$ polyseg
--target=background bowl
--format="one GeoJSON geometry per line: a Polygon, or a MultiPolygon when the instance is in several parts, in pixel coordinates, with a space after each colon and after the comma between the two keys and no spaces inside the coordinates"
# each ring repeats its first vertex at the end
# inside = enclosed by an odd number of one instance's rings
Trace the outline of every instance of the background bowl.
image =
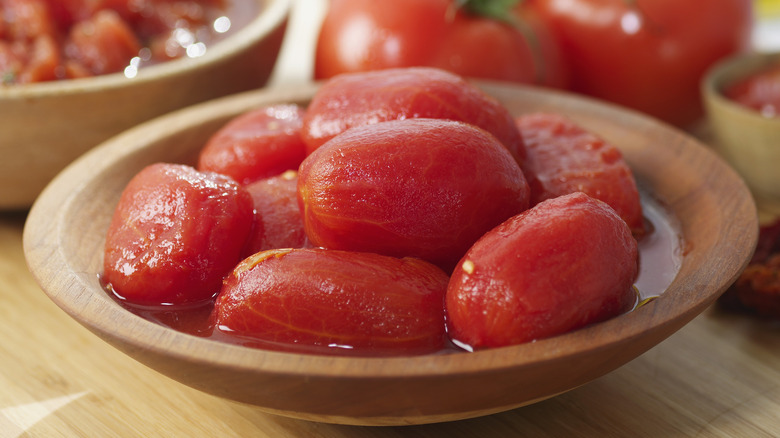
{"type": "Polygon", "coordinates": [[[745,107],[726,97],[722,92],[728,87],[736,82],[771,66],[780,64],[780,53],[761,53],[755,52],[731,57],[715,65],[708,72],[702,82],[702,93],[713,139],[710,143],[717,152],[725,158],[744,179],[750,188],[760,209],[769,216],[780,216],[780,117],[771,118],[762,116],[759,112],[745,107]]]}
{"type": "Polygon", "coordinates": [[[755,247],[758,229],[755,206],[746,185],[719,157],[691,137],[639,114],[583,98],[555,92],[480,82],[481,87],[501,100],[515,114],[537,111],[561,112],[620,147],[644,189],[650,192],[677,219],[684,249],[677,274],[661,296],[633,312],[572,333],[527,344],[469,353],[438,354],[415,357],[355,358],[273,352],[225,344],[177,332],[141,318],[122,308],[105,293],[99,282],[106,229],[122,189],[136,172],[155,161],[193,163],[205,140],[227,120],[251,108],[269,103],[288,102],[305,104],[315,91],[315,86],[244,93],[182,110],[142,125],[110,140],[73,163],[48,186],[30,211],[24,232],[24,249],[31,272],[49,297],[76,320],[128,355],[170,377],[205,392],[257,406],[267,412],[325,422],[378,425],[430,423],[485,415],[532,403],[575,388],[621,366],[672,334],[713,302],[744,268],[755,247]]]}
{"type": "Polygon", "coordinates": [[[210,47],[206,54],[198,58],[174,60],[143,68],[134,79],[128,79],[121,73],[89,78],[15,86],[0,87],[0,210],[28,208],[46,184],[71,161],[103,141],[142,122],[173,110],[214,98],[260,87],[268,80],[282,43],[291,0],[255,0],[261,5],[259,15],[243,28],[210,47]]]}

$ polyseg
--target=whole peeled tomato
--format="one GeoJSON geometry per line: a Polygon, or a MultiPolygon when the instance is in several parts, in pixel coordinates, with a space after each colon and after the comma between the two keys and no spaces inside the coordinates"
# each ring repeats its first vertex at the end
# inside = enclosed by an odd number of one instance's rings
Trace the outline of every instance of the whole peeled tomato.
{"type": "Polygon", "coordinates": [[[416,67],[391,69],[378,71],[343,74],[326,81],[312,98],[303,121],[302,136],[309,153],[336,135],[350,128],[385,121],[412,118],[430,118],[454,120],[473,124],[491,133],[521,162],[524,157],[524,150],[521,137],[510,112],[497,100],[457,75],[435,68],[416,67]]]}
{"type": "Polygon", "coordinates": [[[299,248],[308,246],[308,240],[306,236],[297,199],[297,171],[288,171],[280,175],[256,181],[245,186],[252,198],[255,212],[254,226],[245,249],[245,254],[250,255],[263,250],[286,248],[299,248]]]}
{"type": "Polygon", "coordinates": [[[202,171],[210,171],[225,174],[244,184],[278,175],[288,170],[296,170],[306,155],[305,147],[300,132],[305,111],[302,107],[292,104],[276,104],[253,109],[232,119],[211,136],[200,153],[197,168],[202,171]]]}
{"type": "Polygon", "coordinates": [[[462,76],[565,87],[568,81],[567,70],[561,64],[561,59],[546,29],[532,17],[514,15],[508,2],[494,2],[490,5],[483,1],[423,0],[368,1],[362,0],[332,0],[329,4],[318,38],[315,55],[315,78],[322,79],[344,73],[404,67],[425,66],[441,68],[462,76]]]}
{"type": "Polygon", "coordinates": [[[257,341],[264,347],[320,352],[348,349],[350,354],[409,354],[428,353],[443,349],[446,340],[443,305],[443,298],[449,277],[438,268],[422,260],[409,258],[401,259],[374,254],[318,249],[281,249],[257,253],[241,262],[227,279],[215,303],[214,314],[217,329],[230,336],[257,341]]]}
{"type": "Polygon", "coordinates": [[[510,219],[486,234],[468,251],[452,274],[445,300],[449,334],[455,342],[467,348],[478,349],[518,344],[565,333],[618,315],[631,309],[637,298],[632,286],[637,274],[637,244],[625,222],[606,204],[580,192],[545,201],[521,214],[510,219]]]}
{"type": "Polygon", "coordinates": [[[103,279],[116,295],[133,304],[149,305],[197,303],[211,299],[219,292],[223,277],[240,261],[241,253],[252,226],[253,214],[252,199],[245,189],[228,177],[212,173],[203,173],[184,165],[160,163],[148,166],[134,176],[123,191],[108,230],[105,247],[103,279]]]}
{"type": "Polygon", "coordinates": [[[638,110],[679,126],[686,126],[698,120],[703,114],[700,93],[700,81],[708,68],[723,57],[748,48],[752,31],[753,17],[751,0],[526,0],[522,7],[532,9],[547,25],[557,40],[564,58],[571,70],[571,86],[574,91],[610,101],[638,110]]]}
{"type": "Polygon", "coordinates": [[[298,196],[306,232],[312,244],[333,249],[373,252],[400,257],[409,256],[423,258],[449,271],[479,236],[508,218],[526,209],[528,205],[529,189],[521,170],[507,150],[490,134],[474,126],[459,122],[436,119],[406,119],[353,128],[333,138],[306,158],[299,169],[298,196]]]}
{"type": "Polygon", "coordinates": [[[550,113],[529,113],[518,117],[516,121],[526,144],[527,156],[523,169],[531,191],[531,207],[544,200],[576,192],[583,192],[610,205],[628,224],[635,236],[644,235],[645,229],[641,200],[633,173],[620,152],[615,146],[575,123],[564,115],[550,113]]]}

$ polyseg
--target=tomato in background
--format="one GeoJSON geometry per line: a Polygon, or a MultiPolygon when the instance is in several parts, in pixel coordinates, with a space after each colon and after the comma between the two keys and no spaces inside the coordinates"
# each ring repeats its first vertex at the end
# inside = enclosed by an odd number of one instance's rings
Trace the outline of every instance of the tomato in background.
{"type": "Polygon", "coordinates": [[[752,0],[525,0],[521,8],[530,8],[546,23],[557,39],[563,55],[571,70],[571,84],[574,91],[621,104],[644,112],[676,125],[684,127],[698,120],[702,114],[699,90],[699,81],[708,67],[723,57],[747,48],[750,42],[753,20],[752,0]]]}
{"type": "MultiPolygon", "coordinates": [[[[315,77],[319,79],[328,78],[341,73],[416,66],[437,67],[463,76],[565,87],[568,79],[551,38],[535,20],[534,11],[523,12],[521,20],[513,25],[507,21],[469,13],[454,0],[396,0],[390,1],[332,0],[321,27],[315,57],[315,77]]],[[[507,11],[505,15],[513,20],[518,17],[507,11]]]]}

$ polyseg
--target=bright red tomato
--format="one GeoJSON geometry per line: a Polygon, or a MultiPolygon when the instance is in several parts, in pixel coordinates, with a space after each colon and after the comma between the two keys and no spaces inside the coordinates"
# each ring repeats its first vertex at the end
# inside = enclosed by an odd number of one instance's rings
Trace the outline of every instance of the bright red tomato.
{"type": "Polygon", "coordinates": [[[320,31],[316,52],[315,73],[316,78],[328,78],[340,73],[415,66],[431,66],[451,71],[463,76],[541,84],[562,87],[568,82],[556,51],[545,31],[529,16],[516,26],[504,21],[469,13],[452,0],[398,0],[390,1],[332,0],[320,31]]]}
{"type": "Polygon", "coordinates": [[[241,252],[250,233],[253,219],[253,202],[249,193],[229,177],[214,173],[203,173],[185,165],[157,163],[145,168],[132,178],[122,193],[106,237],[103,279],[115,294],[129,303],[143,305],[188,304],[206,301],[214,297],[221,287],[223,277],[240,261],[241,252]]]}
{"type": "Polygon", "coordinates": [[[452,274],[445,299],[448,333],[460,345],[476,349],[518,344],[557,335],[614,317],[631,309],[637,298],[631,287],[637,273],[637,244],[625,222],[605,203],[578,192],[547,200],[524,212],[511,218],[487,233],[471,247],[452,274]]]}
{"type": "Polygon", "coordinates": [[[302,122],[305,113],[302,107],[292,104],[277,104],[264,106],[248,111],[232,119],[216,132],[208,141],[199,155],[197,169],[203,171],[211,171],[230,176],[241,184],[249,184],[256,181],[278,175],[288,170],[296,170],[306,155],[306,149],[300,134],[302,122]]]}
{"type": "Polygon", "coordinates": [[[535,205],[545,200],[576,192],[582,192],[609,205],[624,219],[636,236],[644,234],[645,230],[640,197],[632,171],[623,158],[621,152],[613,145],[562,115],[550,113],[530,113],[518,117],[516,121],[525,141],[527,156],[523,169],[531,191],[531,206],[535,205]]]}
{"type": "Polygon", "coordinates": [[[257,342],[260,347],[325,353],[347,349],[353,354],[379,355],[394,354],[419,354],[439,351],[444,348],[446,338],[443,302],[449,276],[428,262],[412,258],[401,259],[369,253],[318,249],[278,249],[258,253],[242,261],[226,279],[215,304],[214,317],[217,329],[224,334],[257,342]]]}
{"type": "Polygon", "coordinates": [[[683,127],[696,121],[702,114],[699,90],[699,82],[707,68],[722,57],[747,48],[753,23],[752,0],[528,0],[523,5],[537,12],[556,37],[565,58],[571,69],[572,88],[576,91],[631,107],[683,127]]]}

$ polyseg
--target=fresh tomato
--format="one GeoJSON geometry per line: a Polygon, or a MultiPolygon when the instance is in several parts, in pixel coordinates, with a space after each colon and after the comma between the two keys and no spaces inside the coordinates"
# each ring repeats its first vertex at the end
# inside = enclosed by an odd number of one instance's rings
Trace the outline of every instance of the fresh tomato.
{"type": "Polygon", "coordinates": [[[396,0],[390,1],[332,0],[320,31],[315,60],[315,78],[327,78],[341,73],[414,66],[428,66],[441,68],[465,76],[563,87],[566,83],[565,71],[551,39],[531,16],[519,20],[510,12],[499,12],[497,18],[481,15],[474,4],[485,2],[445,0],[396,0]]]}
{"type": "Polygon", "coordinates": [[[526,0],[522,8],[529,8],[539,15],[553,33],[571,70],[571,86],[574,91],[621,104],[644,112],[679,126],[686,126],[698,120],[702,113],[699,90],[699,83],[705,71],[717,60],[748,47],[753,21],[752,0],[526,0]]]}

